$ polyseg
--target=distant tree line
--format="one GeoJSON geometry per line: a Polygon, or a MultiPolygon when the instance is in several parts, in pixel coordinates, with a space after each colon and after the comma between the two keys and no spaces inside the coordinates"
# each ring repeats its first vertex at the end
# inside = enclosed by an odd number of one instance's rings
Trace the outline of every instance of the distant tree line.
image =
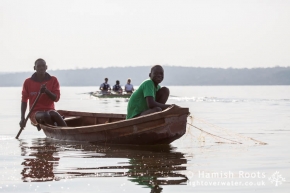
{"type": "MultiPolygon", "coordinates": [[[[228,69],[218,68],[183,67],[171,66],[164,66],[165,76],[162,85],[290,85],[290,67],[257,68],[249,69],[246,68],[242,69],[226,68],[228,69]]],[[[98,68],[67,70],[58,70],[48,71],[48,73],[57,77],[62,87],[63,86],[94,86],[98,87],[104,80],[105,77],[109,78],[109,83],[113,86],[118,79],[122,85],[126,84],[128,78],[132,78],[132,84],[138,86],[141,82],[149,77],[150,70],[150,66],[143,66],[141,67],[118,67],[98,68]]],[[[22,86],[24,80],[32,75],[34,73],[32,72],[24,72],[0,74],[0,86],[22,86]]]]}

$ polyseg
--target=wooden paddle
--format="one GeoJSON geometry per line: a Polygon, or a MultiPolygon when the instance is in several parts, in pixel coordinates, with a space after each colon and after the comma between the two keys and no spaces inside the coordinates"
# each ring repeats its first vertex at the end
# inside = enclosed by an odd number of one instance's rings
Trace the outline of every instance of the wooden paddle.
{"type": "MultiPolygon", "coordinates": [[[[26,125],[26,123],[32,112],[40,97],[42,93],[41,92],[40,90],[39,92],[36,99],[35,100],[30,110],[25,119],[23,124],[21,125],[26,125]]],[[[21,127],[16,137],[17,140],[19,136],[24,128],[24,126],[21,126],[21,127]]]]}

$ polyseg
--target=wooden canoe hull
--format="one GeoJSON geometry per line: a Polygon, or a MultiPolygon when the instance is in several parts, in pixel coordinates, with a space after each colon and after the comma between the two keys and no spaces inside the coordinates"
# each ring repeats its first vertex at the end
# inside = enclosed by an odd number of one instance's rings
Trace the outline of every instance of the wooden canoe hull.
{"type": "MultiPolygon", "coordinates": [[[[156,144],[168,144],[184,135],[186,130],[187,117],[189,113],[188,108],[183,108],[172,106],[172,107],[164,111],[127,120],[125,120],[125,115],[121,114],[90,113],[83,112],[63,111],[58,111],[65,116],[79,116],[79,122],[91,122],[87,125],[74,127],[59,127],[48,125],[40,125],[47,137],[48,137],[60,140],[81,141],[96,143],[123,144],[149,145],[156,144]]],[[[67,121],[67,122],[69,126],[69,121],[67,121]]]]}

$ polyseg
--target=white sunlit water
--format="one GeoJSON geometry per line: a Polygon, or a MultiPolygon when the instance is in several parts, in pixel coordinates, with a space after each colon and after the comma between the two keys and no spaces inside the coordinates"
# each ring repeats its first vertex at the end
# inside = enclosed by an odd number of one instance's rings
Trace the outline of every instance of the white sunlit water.
{"type": "MultiPolygon", "coordinates": [[[[19,129],[21,87],[2,87],[0,99],[2,110],[0,114],[1,127],[0,132],[0,192],[124,192],[250,192],[288,192],[290,185],[290,150],[289,146],[290,132],[290,86],[170,86],[171,94],[168,103],[190,108],[191,116],[187,122],[212,134],[243,143],[238,144],[216,137],[212,136],[189,125],[185,135],[168,146],[138,147],[93,145],[89,144],[64,142],[47,139],[42,131],[38,132],[35,128],[28,123],[19,140],[14,139],[19,129]],[[262,145],[248,138],[249,137],[268,144],[262,145]]],[[[57,109],[95,112],[126,113],[127,99],[118,98],[108,99],[95,98],[86,93],[94,91],[95,87],[61,87],[61,99],[56,105],[57,109]]]]}

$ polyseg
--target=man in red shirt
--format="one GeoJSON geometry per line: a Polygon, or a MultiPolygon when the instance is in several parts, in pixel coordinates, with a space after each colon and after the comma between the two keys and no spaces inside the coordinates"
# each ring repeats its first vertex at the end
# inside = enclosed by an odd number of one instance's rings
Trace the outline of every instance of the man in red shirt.
{"type": "Polygon", "coordinates": [[[39,92],[42,93],[31,114],[30,117],[32,124],[37,125],[37,123],[44,123],[52,125],[58,124],[56,125],[61,126],[66,126],[65,122],[59,114],[59,113],[55,111],[54,102],[57,102],[60,98],[60,87],[57,78],[46,73],[47,67],[46,62],[40,58],[35,61],[34,69],[36,72],[29,78],[24,81],[22,92],[21,113],[21,117],[20,126],[24,128],[26,124],[25,121],[25,114],[27,107],[27,103],[28,99],[30,108],[36,99],[39,92]]]}

